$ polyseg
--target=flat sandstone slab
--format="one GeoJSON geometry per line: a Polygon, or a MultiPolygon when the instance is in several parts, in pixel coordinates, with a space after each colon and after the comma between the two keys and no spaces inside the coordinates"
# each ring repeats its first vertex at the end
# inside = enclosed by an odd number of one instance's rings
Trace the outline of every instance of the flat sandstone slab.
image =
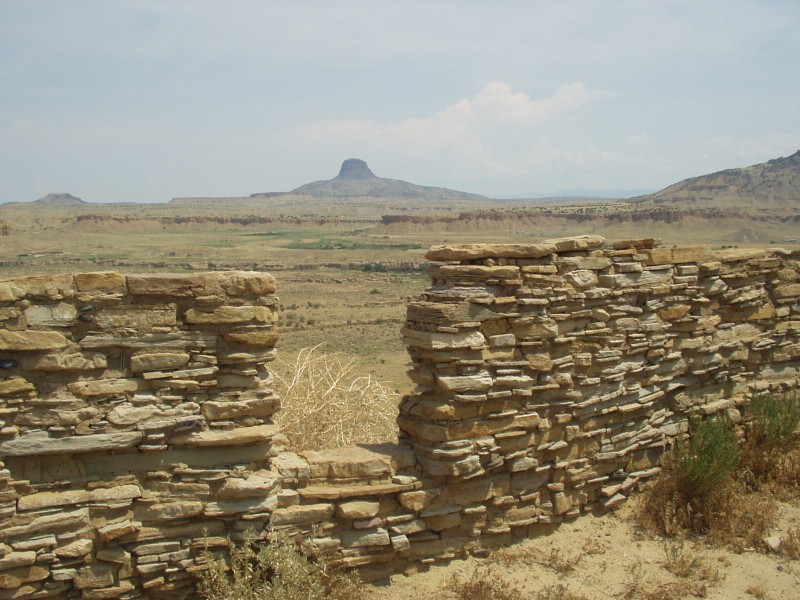
{"type": "Polygon", "coordinates": [[[54,438],[42,431],[36,431],[0,444],[0,456],[27,456],[61,454],[70,454],[130,449],[140,442],[143,437],[141,431],[95,434],[81,436],[77,435],[63,438],[54,438]]]}
{"type": "Polygon", "coordinates": [[[275,425],[260,425],[224,430],[210,430],[176,434],[170,437],[169,445],[192,447],[227,446],[240,446],[270,441],[279,431],[279,427],[275,425]]]}

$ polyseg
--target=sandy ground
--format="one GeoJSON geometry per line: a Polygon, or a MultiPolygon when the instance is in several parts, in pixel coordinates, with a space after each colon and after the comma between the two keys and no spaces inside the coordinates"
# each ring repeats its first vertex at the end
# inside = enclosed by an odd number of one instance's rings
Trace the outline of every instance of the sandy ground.
{"type": "MultiPolygon", "coordinates": [[[[752,599],[784,600],[800,599],[800,561],[788,559],[777,554],[766,554],[749,550],[739,554],[708,547],[697,541],[676,542],[644,536],[632,520],[633,503],[629,503],[617,512],[599,517],[588,515],[561,526],[555,533],[495,552],[489,558],[458,560],[411,575],[394,575],[389,585],[376,586],[369,597],[379,600],[441,599],[460,598],[446,589],[455,577],[465,582],[476,573],[478,579],[509,583],[510,598],[530,598],[534,600],[630,599],[653,600],[700,597],[719,600],[752,599]],[[685,573],[675,574],[668,569],[673,565],[684,568],[685,573]]],[[[781,506],[779,527],[773,534],[781,537],[790,527],[800,526],[800,507],[785,505],[781,506]]],[[[465,596],[471,600],[492,600],[492,595],[484,593],[480,596],[465,596]]]]}

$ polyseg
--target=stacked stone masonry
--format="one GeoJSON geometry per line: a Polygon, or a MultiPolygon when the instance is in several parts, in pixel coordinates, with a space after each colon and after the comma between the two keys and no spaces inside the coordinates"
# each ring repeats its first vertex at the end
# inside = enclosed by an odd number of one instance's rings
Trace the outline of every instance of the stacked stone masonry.
{"type": "Polygon", "coordinates": [[[715,253],[703,248],[664,248],[649,240],[621,241],[609,249],[598,235],[524,244],[441,246],[430,250],[432,287],[409,305],[403,335],[412,361],[409,375],[417,386],[399,409],[400,443],[295,454],[271,420],[279,407],[267,366],[275,353],[275,285],[271,276],[253,272],[125,276],[111,272],[0,281],[0,531],[0,598],[180,598],[190,596],[210,553],[225,553],[229,539],[264,538],[270,530],[284,530],[311,551],[374,576],[505,545],[552,530],[561,521],[619,505],[640,482],[656,474],[664,447],[687,430],[689,415],[726,411],[736,419],[742,404],[755,395],[796,389],[800,376],[800,253],[780,250],[734,250],[715,253]]]}

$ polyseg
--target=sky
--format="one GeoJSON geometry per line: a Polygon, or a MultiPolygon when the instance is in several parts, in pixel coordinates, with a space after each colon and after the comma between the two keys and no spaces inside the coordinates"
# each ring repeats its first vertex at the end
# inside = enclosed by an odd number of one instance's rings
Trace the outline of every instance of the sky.
{"type": "Polygon", "coordinates": [[[797,0],[723,1],[575,0],[546,1],[408,0],[227,0],[0,0],[0,202],[34,200],[50,192],[67,192],[90,202],[165,202],[181,196],[236,196],[291,189],[312,181],[333,178],[345,158],[362,158],[378,176],[490,195],[582,189],[660,189],[685,178],[787,156],[800,149],[800,4],[797,0]]]}

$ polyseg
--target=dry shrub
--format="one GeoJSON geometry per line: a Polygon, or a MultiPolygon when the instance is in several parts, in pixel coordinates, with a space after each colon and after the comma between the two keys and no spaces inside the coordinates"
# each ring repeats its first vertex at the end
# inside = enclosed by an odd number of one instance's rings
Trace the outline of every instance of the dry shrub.
{"type": "Polygon", "coordinates": [[[586,596],[571,591],[564,584],[555,584],[541,589],[534,594],[533,600],[587,600],[586,596]]]}
{"type": "Polygon", "coordinates": [[[384,384],[370,377],[357,374],[352,362],[335,353],[322,353],[317,346],[300,350],[292,362],[277,361],[274,368],[275,386],[282,399],[282,409],[275,417],[282,431],[288,438],[293,450],[320,450],[366,443],[379,443],[396,439],[397,433],[396,417],[399,396],[384,384]]]}
{"type": "Polygon", "coordinates": [[[466,577],[456,573],[446,582],[444,589],[454,600],[517,600],[528,596],[521,590],[502,578],[487,565],[481,565],[471,571],[466,577]]]}
{"type": "Polygon", "coordinates": [[[763,548],[763,538],[775,526],[778,508],[777,503],[772,497],[761,493],[754,493],[739,481],[729,478],[706,494],[687,500],[677,488],[676,481],[671,472],[671,467],[667,464],[654,485],[645,491],[635,512],[636,521],[646,529],[670,537],[681,537],[689,533],[705,534],[710,543],[729,547],[737,552],[749,548],[763,548]]]}
{"type": "Polygon", "coordinates": [[[575,570],[577,565],[584,556],[580,553],[571,557],[561,553],[560,549],[552,548],[549,554],[542,560],[541,564],[549,567],[562,576],[575,570]]]}
{"type": "Polygon", "coordinates": [[[582,549],[583,552],[588,555],[595,555],[604,554],[608,549],[599,538],[595,537],[588,537],[584,542],[582,549]]]}
{"type": "Polygon", "coordinates": [[[776,527],[778,512],[778,505],[775,499],[767,494],[750,492],[741,482],[733,481],[722,488],[716,496],[718,501],[709,526],[707,538],[709,542],[718,546],[725,546],[736,552],[740,552],[750,549],[767,550],[763,539],[776,527]]]}
{"type": "MultiPolygon", "coordinates": [[[[525,565],[529,567],[542,566],[548,567],[560,575],[565,575],[575,570],[578,564],[582,560],[584,553],[580,551],[571,556],[562,552],[559,548],[551,547],[548,552],[544,549],[505,548],[491,554],[486,562],[499,564],[507,566],[525,565]]],[[[591,546],[597,553],[602,552],[606,549],[602,546],[591,546]]]]}
{"type": "Polygon", "coordinates": [[[620,597],[623,600],[674,600],[688,596],[707,597],[708,587],[706,583],[686,579],[663,582],[654,580],[650,577],[646,576],[641,562],[637,562],[632,568],[630,576],[620,597]]]}
{"type": "Polygon", "coordinates": [[[251,539],[238,546],[231,546],[229,559],[207,555],[208,569],[199,574],[198,591],[203,598],[210,600],[355,600],[365,597],[364,587],[355,573],[336,570],[327,565],[323,559],[311,560],[304,556],[292,541],[277,534],[266,542],[254,543],[251,539]]]}
{"type": "Polygon", "coordinates": [[[667,571],[680,578],[710,584],[717,583],[721,578],[719,571],[715,569],[704,554],[687,549],[682,542],[664,545],[665,556],[664,567],[667,571]]]}
{"type": "Polygon", "coordinates": [[[758,583],[754,584],[750,584],[745,591],[748,594],[760,600],[767,598],[767,591],[763,583],[758,583]]]}
{"type": "Polygon", "coordinates": [[[800,527],[792,527],[787,532],[785,536],[781,538],[780,551],[781,554],[791,559],[800,559],[800,527]]]}

